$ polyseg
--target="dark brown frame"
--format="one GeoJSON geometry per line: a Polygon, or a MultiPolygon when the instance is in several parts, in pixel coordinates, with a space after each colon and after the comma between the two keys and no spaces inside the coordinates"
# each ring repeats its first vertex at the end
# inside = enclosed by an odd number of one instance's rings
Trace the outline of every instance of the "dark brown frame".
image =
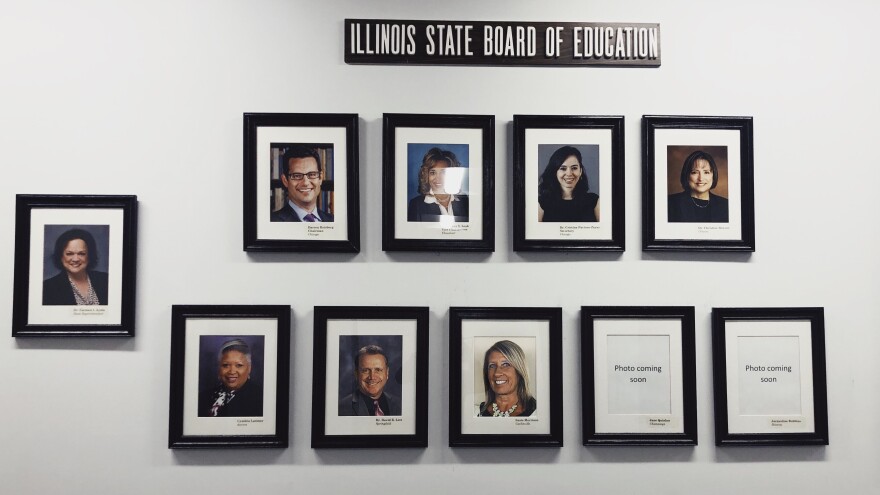
{"type": "Polygon", "coordinates": [[[136,195],[16,195],[16,216],[15,239],[12,337],[132,337],[135,333],[137,233],[138,204],[136,195]],[[123,240],[121,254],[122,258],[121,297],[121,309],[120,324],[29,324],[29,287],[34,275],[30,273],[29,264],[32,249],[42,249],[31,245],[31,214],[34,209],[120,209],[123,216],[122,234],[123,240]]]}
{"type": "MultiPolygon", "coordinates": [[[[360,248],[358,160],[359,152],[358,123],[358,114],[283,113],[245,113],[243,117],[243,163],[243,250],[249,252],[317,252],[358,253],[360,248]],[[262,127],[289,127],[344,128],[346,137],[346,175],[347,189],[344,193],[346,198],[347,240],[273,239],[262,239],[258,237],[257,226],[257,201],[262,201],[263,195],[258,192],[264,190],[266,177],[258,177],[257,164],[257,155],[261,150],[257,149],[257,130],[262,127]]],[[[325,180],[321,188],[332,188],[332,182],[325,180]]]]}
{"type": "Polygon", "coordinates": [[[486,115],[398,114],[394,113],[385,113],[383,117],[383,210],[382,246],[384,251],[455,251],[494,252],[494,172],[494,116],[486,115]],[[395,216],[407,214],[405,208],[401,211],[395,203],[395,174],[406,173],[406,163],[402,167],[396,163],[395,148],[397,140],[396,134],[397,128],[444,128],[479,129],[481,133],[483,154],[479,159],[482,178],[482,204],[472,204],[470,208],[482,208],[482,225],[478,227],[481,233],[481,239],[406,239],[396,237],[395,216]]]}
{"type": "Polygon", "coordinates": [[[428,348],[429,308],[424,307],[360,306],[315,306],[314,311],[314,348],[312,402],[312,420],[311,443],[312,448],[423,448],[428,446],[428,361],[429,357],[428,348]],[[327,326],[329,320],[411,320],[415,323],[416,355],[413,360],[415,364],[414,369],[406,373],[406,377],[415,381],[415,433],[378,435],[374,434],[354,435],[339,435],[329,434],[326,430],[325,409],[337,410],[337,403],[327,404],[325,398],[327,387],[327,326]]]}
{"type": "Polygon", "coordinates": [[[824,308],[819,307],[787,308],[712,308],[712,336],[715,418],[715,442],[717,446],[829,445],[825,345],[824,308]],[[727,385],[727,349],[725,339],[726,323],[733,321],[791,321],[793,320],[806,320],[810,322],[813,395],[814,431],[807,433],[729,433],[727,385]]]}
{"type": "Polygon", "coordinates": [[[289,419],[290,339],[291,307],[282,305],[173,305],[172,310],[170,369],[170,383],[168,449],[231,448],[286,448],[288,444],[289,419]],[[262,435],[184,435],[183,431],[185,390],[184,389],[184,373],[187,363],[185,350],[186,342],[186,328],[188,319],[226,319],[230,318],[277,319],[277,360],[276,364],[277,378],[275,421],[275,434],[262,435]]]}
{"type": "Polygon", "coordinates": [[[449,315],[450,362],[449,371],[449,447],[563,447],[563,430],[562,413],[563,403],[562,388],[562,308],[538,307],[507,308],[503,307],[451,307],[449,315]],[[547,323],[549,334],[549,355],[547,355],[549,376],[549,401],[551,410],[549,415],[550,429],[549,434],[463,434],[461,413],[462,395],[462,370],[460,365],[462,358],[462,321],[471,319],[484,320],[539,320],[547,323]]]}
{"type": "Polygon", "coordinates": [[[584,116],[564,115],[552,116],[530,115],[514,115],[513,132],[514,136],[513,199],[514,212],[513,223],[513,251],[601,251],[622,252],[625,248],[625,208],[624,187],[625,183],[624,116],[584,116]],[[600,168],[611,175],[611,190],[602,192],[602,196],[609,194],[611,198],[612,238],[608,240],[526,239],[526,187],[534,187],[534,182],[525,176],[526,160],[526,134],[529,129],[607,129],[611,134],[611,163],[605,168],[600,163],[600,168]]]}
{"type": "Polygon", "coordinates": [[[727,252],[755,252],[754,152],[753,129],[753,117],[677,116],[663,116],[647,115],[642,117],[643,191],[643,216],[642,243],[644,251],[704,251],[727,252]],[[741,196],[741,238],[734,240],[700,239],[656,239],[655,219],[658,212],[654,211],[656,158],[654,153],[655,133],[657,129],[718,129],[735,130],[739,132],[741,196]]]}
{"type": "Polygon", "coordinates": [[[644,445],[666,446],[685,445],[697,445],[698,441],[694,306],[664,307],[595,306],[581,308],[581,352],[583,444],[587,446],[644,445]],[[637,320],[652,319],[677,319],[681,321],[682,387],[683,409],[683,433],[668,434],[632,433],[627,432],[611,433],[596,433],[595,379],[594,364],[596,349],[594,343],[594,322],[596,318],[637,320]]]}

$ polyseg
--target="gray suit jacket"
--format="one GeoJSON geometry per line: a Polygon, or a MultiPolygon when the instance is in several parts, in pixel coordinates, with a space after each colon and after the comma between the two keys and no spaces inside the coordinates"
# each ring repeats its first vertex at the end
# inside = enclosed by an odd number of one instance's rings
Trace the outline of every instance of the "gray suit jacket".
{"type": "MultiPolygon", "coordinates": [[[[355,392],[346,396],[339,402],[338,411],[338,416],[371,416],[372,414],[369,404],[373,403],[371,398],[365,396],[356,390],[355,392]]],[[[401,405],[399,399],[383,391],[383,395],[389,406],[388,411],[384,411],[386,416],[401,416],[401,405]]]]}
{"type": "MultiPolygon", "coordinates": [[[[301,222],[299,217],[286,200],[285,200],[283,208],[271,213],[270,217],[270,221],[275,222],[301,222]]],[[[333,215],[319,208],[318,213],[323,223],[324,222],[333,222],[334,219],[333,215]]]]}

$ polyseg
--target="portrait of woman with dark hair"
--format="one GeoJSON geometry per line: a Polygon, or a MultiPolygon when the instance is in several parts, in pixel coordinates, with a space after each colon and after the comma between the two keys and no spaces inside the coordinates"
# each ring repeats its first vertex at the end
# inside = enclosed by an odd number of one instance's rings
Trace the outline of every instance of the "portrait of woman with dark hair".
{"type": "Polygon", "coordinates": [[[582,154],[578,149],[572,146],[563,146],[556,150],[551,156],[540,178],[538,186],[538,222],[598,222],[600,217],[599,196],[590,191],[588,178],[584,170],[582,154]]]}
{"type": "Polygon", "coordinates": [[[485,401],[480,404],[476,416],[489,417],[510,417],[521,416],[526,417],[532,415],[537,408],[537,402],[533,395],[532,388],[532,382],[524,351],[520,346],[509,340],[502,340],[495,343],[485,352],[482,369],[484,387],[486,395],[485,401]]]}
{"type": "Polygon", "coordinates": [[[409,222],[469,222],[469,203],[467,195],[460,193],[464,176],[466,170],[453,152],[436,147],[432,147],[427,151],[422,159],[418,179],[418,189],[419,195],[409,200],[407,217],[409,222]]]}
{"type": "Polygon", "coordinates": [[[42,305],[108,305],[108,274],[96,270],[100,254],[94,236],[89,232],[80,228],[74,228],[63,232],[56,240],[51,257],[51,264],[61,272],[43,281],[42,305]]]}
{"type": "Polygon", "coordinates": [[[729,221],[729,210],[727,198],[711,193],[718,183],[719,177],[718,167],[712,155],[702,149],[693,152],[685,159],[681,170],[680,181],[683,191],[668,196],[668,222],[696,222],[721,223],[729,221]]]}

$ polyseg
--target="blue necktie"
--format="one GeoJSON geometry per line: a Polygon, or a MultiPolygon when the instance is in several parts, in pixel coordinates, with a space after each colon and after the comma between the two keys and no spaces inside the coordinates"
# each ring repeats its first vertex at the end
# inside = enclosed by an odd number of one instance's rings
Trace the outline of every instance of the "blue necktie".
{"type": "Polygon", "coordinates": [[[319,221],[318,217],[317,217],[311,213],[310,213],[303,217],[304,222],[315,222],[319,221]]]}

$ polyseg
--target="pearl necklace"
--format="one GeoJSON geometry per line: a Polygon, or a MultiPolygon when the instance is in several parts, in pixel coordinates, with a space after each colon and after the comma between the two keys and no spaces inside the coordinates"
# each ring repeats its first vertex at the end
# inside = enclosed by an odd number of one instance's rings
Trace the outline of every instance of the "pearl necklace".
{"type": "Polygon", "coordinates": [[[519,404],[514,404],[511,408],[506,411],[500,411],[496,402],[492,402],[493,417],[509,417],[517,408],[519,404]]]}

